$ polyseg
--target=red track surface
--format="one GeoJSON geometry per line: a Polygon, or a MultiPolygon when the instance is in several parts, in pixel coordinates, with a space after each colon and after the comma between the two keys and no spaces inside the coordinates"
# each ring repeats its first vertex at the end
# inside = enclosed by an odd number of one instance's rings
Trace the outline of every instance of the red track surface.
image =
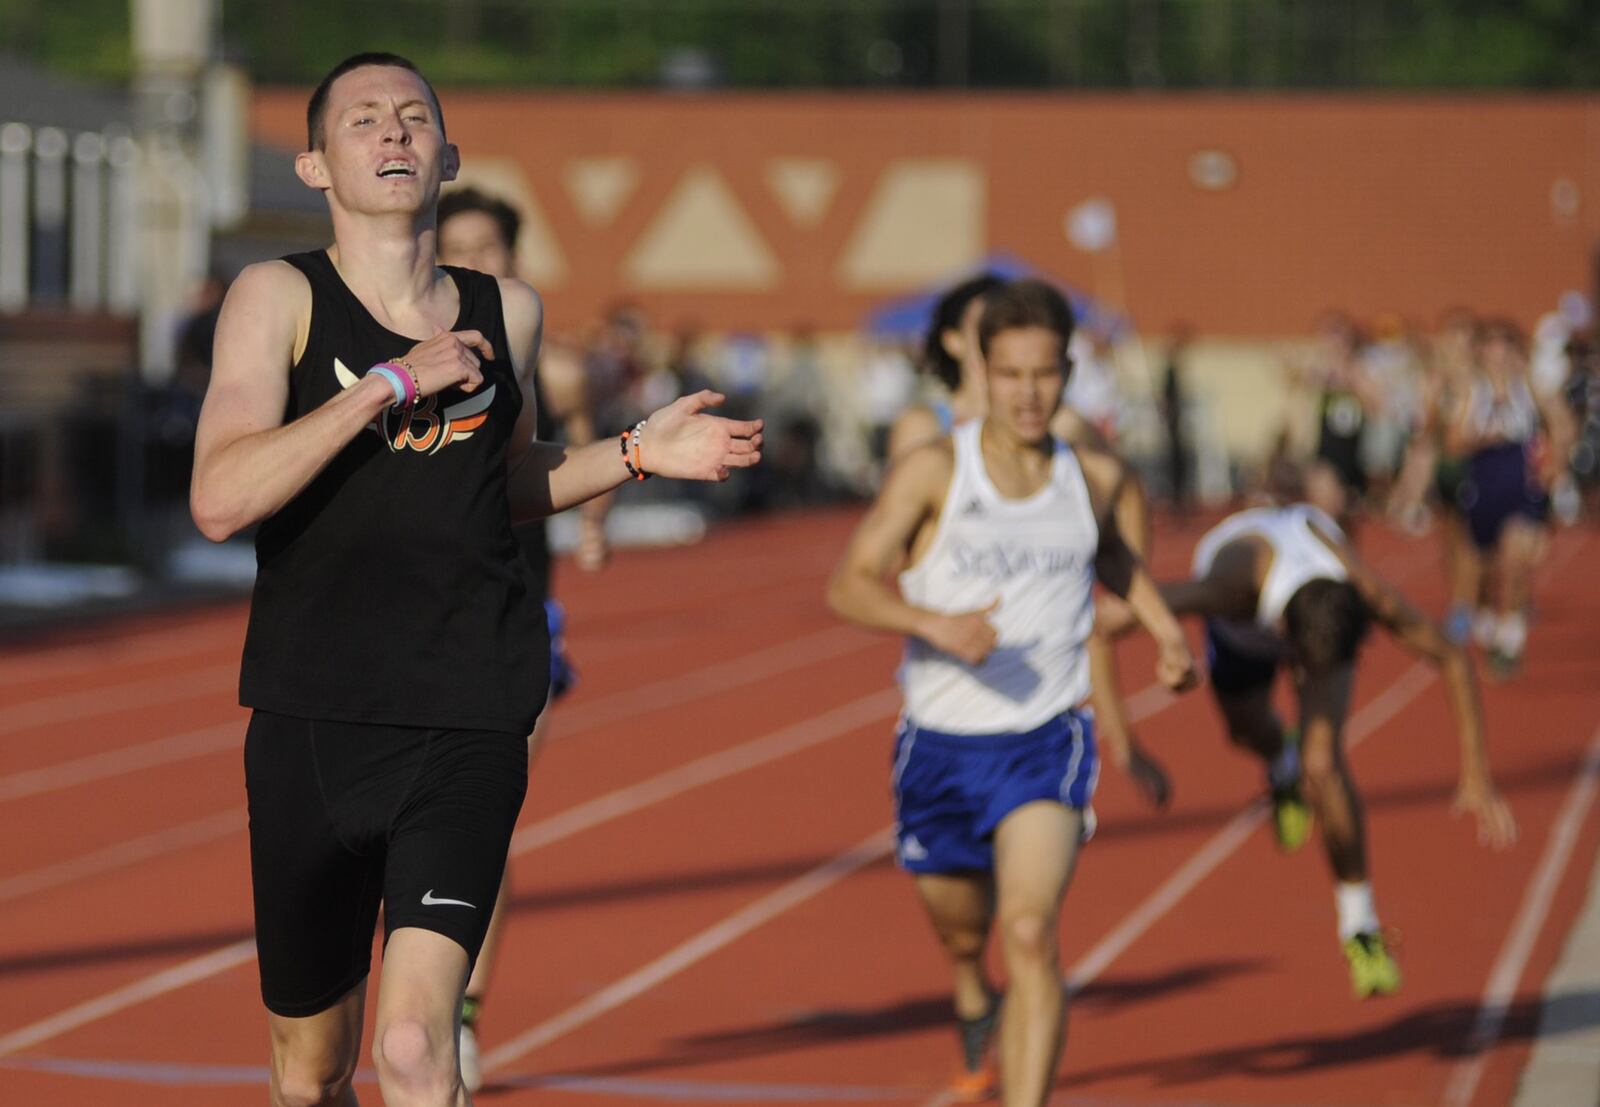
{"type": "MultiPolygon", "coordinates": [[[[907,883],[883,853],[895,643],[842,628],[821,607],[820,588],[855,518],[845,512],[730,526],[696,548],[625,554],[601,577],[561,574],[582,686],[559,707],[530,791],[514,863],[515,910],[482,1031],[485,1051],[502,1060],[481,1103],[930,1102],[954,1059],[942,961],[907,883]]],[[[1317,849],[1283,859],[1260,827],[1236,819],[1259,791],[1259,769],[1227,748],[1204,692],[1169,705],[1147,693],[1141,734],[1177,778],[1173,809],[1151,816],[1112,768],[1101,777],[1101,834],[1086,853],[1064,912],[1065,953],[1080,982],[1057,1102],[1065,1104],[1444,1104],[1487,984],[1600,717],[1600,582],[1591,571],[1594,538],[1575,531],[1558,536],[1536,597],[1541,612],[1522,677],[1484,690],[1495,766],[1523,827],[1518,847],[1498,856],[1477,847],[1470,824],[1449,818],[1457,753],[1443,690],[1380,635],[1368,649],[1359,685],[1355,771],[1367,799],[1379,911],[1403,936],[1404,991],[1387,1001],[1353,1002],[1335,941],[1330,884],[1317,849]],[[1135,914],[1159,889],[1179,893],[1164,913],[1135,914]],[[1195,859],[1212,862],[1185,889],[1171,879],[1195,859]]],[[[64,634],[0,655],[0,1099],[7,1104],[261,1104],[266,1040],[254,978],[235,678],[244,611],[235,607],[64,634]]],[[[1581,902],[1600,827],[1591,811],[1580,832],[1471,1103],[1507,1103],[1536,1029],[1539,990],[1581,902]]],[[[1442,604],[1436,548],[1369,528],[1366,552],[1430,610],[1442,604]]],[[[1162,528],[1156,564],[1168,575],[1185,565],[1198,528],[1162,528]]],[[[1152,650],[1137,640],[1124,647],[1124,678],[1131,693],[1148,685],[1152,650]]]]}

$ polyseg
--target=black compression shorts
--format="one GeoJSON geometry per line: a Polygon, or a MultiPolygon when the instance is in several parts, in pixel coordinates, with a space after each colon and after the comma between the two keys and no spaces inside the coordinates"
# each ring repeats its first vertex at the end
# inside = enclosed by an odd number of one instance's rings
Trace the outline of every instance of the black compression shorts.
{"type": "Polygon", "coordinates": [[[1208,619],[1206,625],[1207,679],[1216,693],[1229,696],[1244,696],[1272,687],[1279,667],[1279,658],[1250,653],[1230,643],[1224,627],[1215,620],[1208,619]]]}
{"type": "Polygon", "coordinates": [[[420,927],[455,940],[475,962],[495,903],[511,836],[526,791],[528,754],[526,735],[486,731],[425,729],[300,719],[257,710],[246,733],[245,756],[257,945],[263,1000],[272,1013],[300,1018],[329,1008],[367,975],[380,899],[384,908],[385,941],[400,927],[420,927]]]}

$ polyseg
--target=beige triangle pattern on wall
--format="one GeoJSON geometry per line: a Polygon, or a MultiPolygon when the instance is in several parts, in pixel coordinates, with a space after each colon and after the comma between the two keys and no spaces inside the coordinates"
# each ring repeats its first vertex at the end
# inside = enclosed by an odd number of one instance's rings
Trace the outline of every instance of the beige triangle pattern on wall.
{"type": "Polygon", "coordinates": [[[623,262],[624,277],[633,287],[655,289],[694,288],[769,289],[778,285],[783,270],[774,253],[723,178],[708,164],[689,168],[623,262]]]}
{"type": "Polygon", "coordinates": [[[523,171],[516,161],[508,158],[473,158],[463,160],[456,182],[445,187],[447,192],[452,188],[473,187],[511,203],[522,217],[516,256],[518,275],[536,285],[558,286],[566,280],[567,267],[564,255],[523,171]]]}
{"type": "Polygon", "coordinates": [[[987,246],[987,180],[983,166],[970,160],[945,158],[909,158],[893,161],[885,168],[842,254],[838,270],[841,283],[848,288],[874,291],[893,290],[940,278],[981,259],[987,246]]]}
{"type": "Polygon", "coordinates": [[[619,157],[593,157],[573,159],[564,166],[562,176],[568,194],[583,220],[591,226],[602,227],[610,224],[635,191],[641,176],[635,158],[619,157]]]}
{"type": "Polygon", "coordinates": [[[799,226],[808,228],[816,226],[825,216],[837,190],[840,174],[837,165],[830,160],[818,158],[775,158],[765,164],[764,171],[767,184],[790,219],[799,226]]]}

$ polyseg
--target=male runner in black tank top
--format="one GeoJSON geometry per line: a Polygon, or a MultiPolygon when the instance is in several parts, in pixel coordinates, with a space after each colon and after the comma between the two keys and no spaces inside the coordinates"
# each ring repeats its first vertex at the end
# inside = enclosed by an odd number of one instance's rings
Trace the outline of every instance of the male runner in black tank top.
{"type": "Polygon", "coordinates": [[[526,736],[544,700],[545,627],[510,530],[514,519],[549,514],[616,488],[636,469],[687,479],[720,479],[759,460],[760,425],[705,414],[721,397],[705,391],[652,413],[634,451],[609,438],[576,450],[532,441],[533,405],[524,399],[542,325],[539,296],[525,283],[435,266],[435,209],[440,185],[458,169],[433,90],[404,58],[367,54],[340,63],[317,88],[308,107],[308,150],[295,159],[300,179],[327,196],[335,234],[332,248],[246,268],[229,293],[218,324],[214,368],[197,435],[191,509],[202,532],[218,541],[257,523],[258,576],[241,680],[241,702],[254,709],[245,748],[258,954],[272,1041],[271,1102],[353,1105],[371,938],[381,900],[387,937],[374,1052],[382,1095],[388,1104],[467,1105],[456,1056],[456,1022],[463,989],[484,930],[525,786],[526,736]]]}

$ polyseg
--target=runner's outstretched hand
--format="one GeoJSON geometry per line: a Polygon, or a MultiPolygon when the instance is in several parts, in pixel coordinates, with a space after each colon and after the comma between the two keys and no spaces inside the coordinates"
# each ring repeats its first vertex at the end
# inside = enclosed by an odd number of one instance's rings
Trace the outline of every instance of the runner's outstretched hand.
{"type": "Polygon", "coordinates": [[[1464,781],[1459,788],[1452,807],[1452,813],[1458,816],[1466,811],[1476,817],[1479,844],[1496,849],[1504,849],[1515,842],[1517,835],[1516,821],[1507,802],[1486,783],[1464,781]]]}
{"type": "Polygon", "coordinates": [[[725,481],[732,469],[752,467],[760,461],[763,420],[734,420],[708,414],[706,410],[722,404],[726,397],[707,389],[681,398],[649,415],[640,443],[640,462],[646,472],[670,478],[710,481],[725,481]]]}

